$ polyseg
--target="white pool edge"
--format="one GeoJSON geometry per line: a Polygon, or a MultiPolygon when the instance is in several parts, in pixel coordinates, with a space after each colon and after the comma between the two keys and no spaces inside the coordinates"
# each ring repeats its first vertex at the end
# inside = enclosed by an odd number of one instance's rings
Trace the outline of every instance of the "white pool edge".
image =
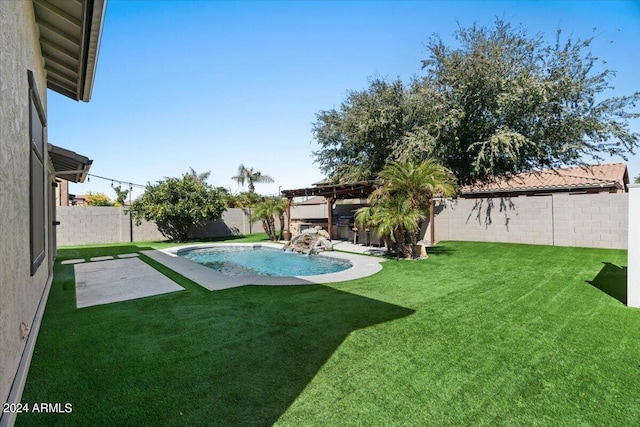
{"type": "Polygon", "coordinates": [[[381,263],[386,259],[350,253],[330,251],[316,255],[350,261],[352,267],[339,272],[308,276],[265,276],[261,275],[236,277],[228,276],[204,266],[191,261],[178,255],[179,250],[212,247],[244,246],[249,247],[266,247],[278,249],[282,249],[283,245],[269,242],[257,243],[225,243],[191,244],[173,247],[167,249],[142,251],[143,254],[209,290],[219,290],[248,285],[290,285],[321,284],[347,281],[366,277],[379,272],[382,268],[381,263]]]}

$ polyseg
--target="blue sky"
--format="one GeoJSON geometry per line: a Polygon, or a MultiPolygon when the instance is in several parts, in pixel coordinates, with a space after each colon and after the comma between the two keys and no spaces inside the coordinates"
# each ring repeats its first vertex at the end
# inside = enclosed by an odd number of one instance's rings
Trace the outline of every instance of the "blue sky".
{"type": "MultiPolygon", "coordinates": [[[[608,96],[630,94],[640,89],[637,73],[640,68],[640,2],[592,1],[489,1],[311,2],[127,1],[109,0],[92,98],[90,103],[76,103],[49,90],[48,95],[49,142],[75,151],[94,160],[90,173],[140,185],[170,176],[180,176],[191,167],[198,172],[211,171],[210,184],[242,191],[232,179],[240,162],[274,177],[274,184],[258,184],[257,193],[276,194],[279,186],[286,189],[304,187],[324,178],[317,165],[313,163],[312,152],[318,148],[311,133],[317,112],[339,106],[349,91],[365,89],[370,76],[407,79],[422,75],[421,60],[427,57],[425,45],[435,32],[453,46],[453,34],[459,25],[467,27],[475,23],[490,26],[496,17],[524,26],[530,34],[541,33],[551,40],[558,28],[578,38],[588,38],[596,27],[597,38],[591,49],[594,54],[607,61],[607,68],[618,71],[608,96]]],[[[102,192],[114,198],[111,182],[93,178],[84,184],[72,185],[71,193],[102,192]]],[[[628,166],[632,178],[640,174],[640,155],[629,156],[628,166]]],[[[640,121],[631,122],[633,131],[640,132],[640,121]]],[[[134,189],[134,198],[143,191],[134,189]]]]}

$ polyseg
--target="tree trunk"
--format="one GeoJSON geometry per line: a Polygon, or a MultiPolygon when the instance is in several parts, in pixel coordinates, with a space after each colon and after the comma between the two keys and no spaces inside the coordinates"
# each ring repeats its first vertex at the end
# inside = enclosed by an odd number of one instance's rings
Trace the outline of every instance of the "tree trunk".
{"type": "Polygon", "coordinates": [[[279,216],[280,226],[280,240],[283,240],[283,235],[285,223],[285,218],[284,214],[280,214],[279,216]]]}
{"type": "Polygon", "coordinates": [[[270,237],[271,236],[268,223],[267,220],[263,219],[262,218],[262,222],[263,228],[265,232],[269,237],[270,241],[271,240],[270,237]]]}
{"type": "Polygon", "coordinates": [[[270,234],[269,238],[271,241],[275,241],[276,240],[276,236],[275,219],[272,217],[271,216],[268,220],[269,225],[270,229],[270,234]]]}

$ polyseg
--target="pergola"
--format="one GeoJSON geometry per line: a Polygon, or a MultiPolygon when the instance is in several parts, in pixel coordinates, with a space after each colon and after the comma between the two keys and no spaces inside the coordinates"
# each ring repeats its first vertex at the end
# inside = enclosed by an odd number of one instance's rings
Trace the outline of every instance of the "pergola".
{"type": "MultiPolygon", "coordinates": [[[[343,184],[324,184],[312,187],[288,190],[282,190],[281,194],[288,199],[287,209],[288,229],[291,229],[291,207],[293,198],[306,196],[311,197],[318,196],[325,197],[328,205],[328,232],[331,239],[332,233],[333,211],[332,207],[335,200],[345,199],[366,198],[374,191],[379,182],[374,180],[343,184]]],[[[434,203],[432,198],[430,207],[431,241],[432,245],[434,242],[434,203]]]]}
{"type": "Polygon", "coordinates": [[[280,193],[288,199],[287,209],[288,229],[291,227],[291,207],[293,198],[307,196],[320,196],[325,197],[328,205],[328,232],[331,239],[332,233],[331,226],[333,219],[332,205],[335,200],[342,199],[367,198],[375,190],[376,181],[362,181],[357,183],[321,185],[314,187],[286,190],[282,190],[280,193]]]}

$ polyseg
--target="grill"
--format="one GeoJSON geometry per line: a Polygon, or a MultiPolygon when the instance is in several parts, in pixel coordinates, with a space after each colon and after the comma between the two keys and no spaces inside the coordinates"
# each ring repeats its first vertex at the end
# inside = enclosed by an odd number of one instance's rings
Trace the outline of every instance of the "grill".
{"type": "Polygon", "coordinates": [[[335,221],[337,236],[335,236],[339,239],[352,240],[354,223],[354,219],[353,216],[338,216],[335,221]]]}
{"type": "Polygon", "coordinates": [[[336,225],[339,226],[351,226],[355,223],[353,217],[349,216],[340,216],[337,218],[336,225]]]}

